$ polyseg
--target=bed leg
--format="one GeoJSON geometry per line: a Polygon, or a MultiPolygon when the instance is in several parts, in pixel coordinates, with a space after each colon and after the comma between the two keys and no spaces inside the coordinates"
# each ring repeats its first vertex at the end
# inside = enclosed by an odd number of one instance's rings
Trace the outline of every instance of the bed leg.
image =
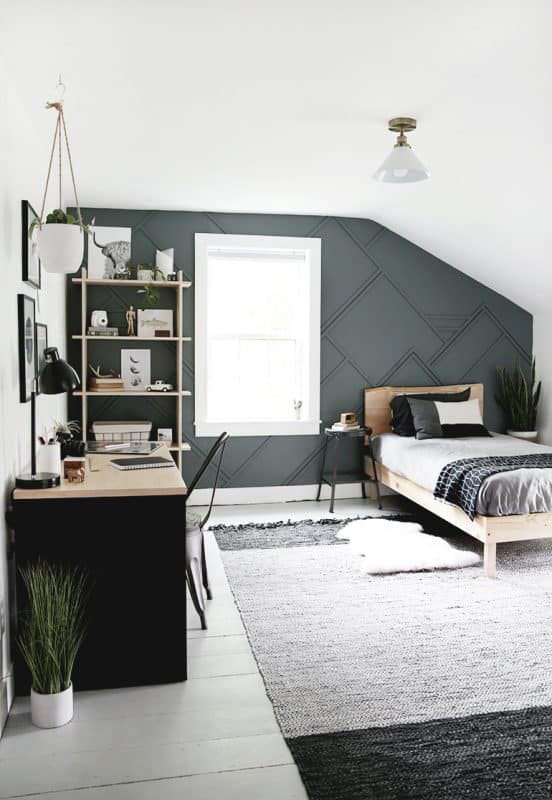
{"type": "Polygon", "coordinates": [[[486,541],[484,544],[484,569],[486,577],[492,578],[496,577],[496,542],[486,541]]]}

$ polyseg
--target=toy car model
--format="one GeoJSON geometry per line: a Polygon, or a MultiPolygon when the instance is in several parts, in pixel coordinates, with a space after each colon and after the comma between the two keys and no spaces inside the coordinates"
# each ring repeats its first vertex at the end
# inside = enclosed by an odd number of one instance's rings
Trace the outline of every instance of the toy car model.
{"type": "Polygon", "coordinates": [[[163,380],[155,380],[154,383],[150,384],[146,386],[146,391],[157,392],[166,392],[174,390],[172,384],[164,382],[163,380]]]}

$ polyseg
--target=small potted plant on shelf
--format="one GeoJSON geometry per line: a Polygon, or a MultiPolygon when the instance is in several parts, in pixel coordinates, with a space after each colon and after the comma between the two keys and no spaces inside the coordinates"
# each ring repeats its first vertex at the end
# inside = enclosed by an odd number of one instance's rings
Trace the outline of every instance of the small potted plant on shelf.
{"type": "Polygon", "coordinates": [[[55,728],[66,724],[73,718],[73,696],[72,673],[75,660],[85,634],[85,611],[88,594],[88,584],[86,576],[78,570],[40,561],[20,571],[27,596],[27,609],[22,616],[18,644],[31,676],[31,718],[34,725],[43,728],[55,728]]]}
{"type": "Polygon", "coordinates": [[[56,209],[47,215],[45,222],[41,224],[38,219],[33,220],[30,231],[30,235],[35,226],[39,227],[37,240],[41,264],[47,272],[67,274],[77,271],[82,263],[84,251],[84,233],[88,228],[71,214],[65,212],[61,209],[56,209]]]}
{"type": "Polygon", "coordinates": [[[535,359],[532,360],[529,380],[521,367],[517,365],[511,374],[503,367],[498,368],[499,380],[499,387],[496,397],[497,402],[507,415],[507,433],[511,436],[533,442],[537,442],[536,418],[541,393],[542,381],[536,382],[536,370],[535,359]]]}
{"type": "Polygon", "coordinates": [[[146,304],[150,307],[156,306],[159,300],[159,295],[156,287],[153,282],[153,281],[165,279],[165,274],[157,266],[144,266],[138,265],[137,272],[138,276],[148,281],[144,287],[144,288],[136,290],[138,294],[144,294],[146,304]],[[146,270],[148,273],[148,277],[144,277],[146,270]]]}

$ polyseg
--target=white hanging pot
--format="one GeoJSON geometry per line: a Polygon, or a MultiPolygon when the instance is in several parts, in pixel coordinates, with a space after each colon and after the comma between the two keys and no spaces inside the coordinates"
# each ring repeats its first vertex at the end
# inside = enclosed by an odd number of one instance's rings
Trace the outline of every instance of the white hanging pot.
{"type": "Polygon", "coordinates": [[[38,243],[39,255],[42,266],[48,273],[66,274],[76,272],[82,264],[84,252],[84,237],[83,232],[78,224],[51,223],[42,225],[38,232],[38,243]]]}
{"type": "Polygon", "coordinates": [[[536,442],[538,437],[538,433],[536,430],[530,431],[520,431],[508,429],[507,434],[513,437],[523,440],[531,442],[536,442]]]}
{"type": "Polygon", "coordinates": [[[42,694],[35,692],[31,687],[31,719],[33,724],[40,728],[53,728],[62,726],[70,722],[73,716],[73,687],[71,683],[68,688],[61,692],[53,694],[42,694]]]}

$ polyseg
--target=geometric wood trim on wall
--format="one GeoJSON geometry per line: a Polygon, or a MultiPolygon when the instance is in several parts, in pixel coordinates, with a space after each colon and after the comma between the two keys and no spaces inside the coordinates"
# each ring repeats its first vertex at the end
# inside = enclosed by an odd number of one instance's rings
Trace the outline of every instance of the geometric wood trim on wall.
{"type": "MultiPolygon", "coordinates": [[[[322,424],[331,424],[342,410],[361,410],[363,388],[380,385],[422,385],[484,382],[485,386],[485,420],[490,429],[503,430],[503,419],[495,400],[497,365],[529,364],[532,351],[532,316],[522,308],[388,229],[369,219],[287,215],[235,214],[176,211],[148,211],[94,208],[83,209],[86,222],[95,217],[98,226],[132,227],[132,260],[153,262],[156,249],[175,248],[175,263],[189,280],[194,280],[194,233],[216,233],[318,237],[322,240],[321,396],[322,424]]],[[[322,436],[235,437],[227,445],[220,486],[235,487],[316,483],[322,443],[322,436]]],[[[183,454],[183,475],[190,480],[213,441],[194,437],[193,397],[183,399],[183,432],[193,451],[183,454]]],[[[149,406],[136,399],[119,398],[115,407],[119,417],[147,418],[149,406]]],[[[68,282],[68,331],[79,329],[78,289],[68,282]]],[[[194,345],[183,345],[184,385],[194,387],[194,345]]],[[[184,292],[184,334],[194,336],[193,291],[184,292]]],[[[358,462],[358,453],[353,446],[344,455],[343,467],[352,469],[358,462]]],[[[79,362],[74,341],[69,340],[68,349],[74,364],[79,362]]],[[[101,414],[114,414],[113,404],[101,414]]]]}

